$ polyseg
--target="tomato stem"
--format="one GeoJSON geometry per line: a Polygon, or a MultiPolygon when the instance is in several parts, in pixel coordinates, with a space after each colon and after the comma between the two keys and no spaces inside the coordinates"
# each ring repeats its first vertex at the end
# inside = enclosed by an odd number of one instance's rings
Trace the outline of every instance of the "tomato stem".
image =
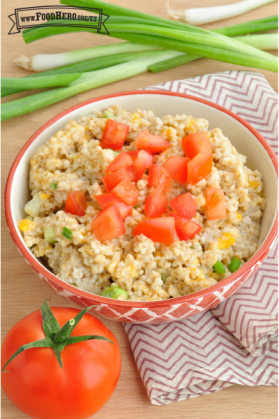
{"type": "Polygon", "coordinates": [[[41,313],[43,318],[43,327],[46,337],[53,339],[56,334],[61,328],[59,324],[55,318],[48,304],[47,300],[45,300],[42,305],[41,309],[41,313]]]}
{"type": "Polygon", "coordinates": [[[66,345],[92,340],[106,340],[113,344],[115,343],[106,337],[96,335],[74,336],[70,336],[76,326],[82,319],[85,314],[91,309],[95,307],[101,307],[96,305],[90,306],[81,311],[72,319],[71,319],[61,328],[54,316],[48,304],[47,300],[45,300],[42,305],[41,310],[43,322],[43,329],[46,336],[45,339],[28,343],[20,347],[5,364],[2,369],[2,372],[10,372],[8,371],[4,371],[7,365],[17,356],[24,351],[31,348],[52,348],[59,363],[61,368],[63,367],[61,353],[66,345]]]}
{"type": "Polygon", "coordinates": [[[53,343],[50,339],[46,337],[45,339],[29,343],[21,346],[12,356],[6,363],[3,367],[2,370],[2,372],[10,372],[8,371],[4,371],[6,366],[17,356],[25,350],[32,348],[37,348],[42,347],[47,348],[47,347],[51,348],[53,347],[53,343]]]}

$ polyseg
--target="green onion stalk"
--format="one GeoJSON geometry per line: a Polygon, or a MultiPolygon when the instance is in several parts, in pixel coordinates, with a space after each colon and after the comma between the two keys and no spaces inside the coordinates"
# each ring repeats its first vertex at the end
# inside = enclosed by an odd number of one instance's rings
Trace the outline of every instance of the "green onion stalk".
{"type": "MultiPolygon", "coordinates": [[[[43,60],[47,65],[52,67],[52,69],[23,78],[38,77],[60,74],[81,73],[100,69],[126,62],[137,57],[136,50],[155,49],[159,47],[126,42],[118,44],[110,44],[103,47],[94,47],[65,53],[55,54],[41,54],[30,57],[24,57],[24,60],[32,64],[43,60]],[[63,62],[68,64],[55,68],[57,64],[63,62]],[[110,55],[101,56],[104,52],[110,55]],[[127,53],[133,49],[134,52],[127,53]],[[120,51],[125,51],[125,53],[120,53],[120,51]],[[85,61],[78,62],[80,59],[85,61]]],[[[266,30],[278,28],[278,16],[272,16],[272,17],[251,21],[244,24],[238,24],[213,30],[216,32],[231,36],[240,35],[266,30]]],[[[278,39],[276,34],[259,35],[240,37],[236,38],[241,42],[246,43],[263,50],[277,48],[278,39]]],[[[195,55],[183,53],[174,59],[172,59],[157,63],[149,67],[149,71],[156,72],[163,71],[192,61],[201,58],[195,55]]],[[[10,88],[7,87],[6,79],[2,79],[2,86],[1,95],[2,97],[13,94],[32,88],[38,88],[23,83],[23,88],[15,87],[16,83],[10,88]]],[[[14,61],[19,65],[25,67],[22,63],[21,57],[14,61]]]]}
{"type": "MultiPolygon", "coordinates": [[[[48,54],[40,54],[29,57],[22,56],[13,61],[25,69],[35,71],[43,71],[67,65],[94,58],[99,58],[105,56],[111,56],[117,54],[135,52],[140,52],[149,49],[156,49],[157,47],[126,42],[110,44],[104,46],[94,47],[64,53],[48,54]]],[[[238,24],[216,29],[212,31],[223,35],[234,36],[254,33],[256,31],[261,31],[278,28],[278,16],[273,16],[271,17],[247,22],[244,24],[238,24]]],[[[140,22],[147,22],[141,19],[130,18],[129,21],[131,24],[130,20],[140,22]]],[[[262,49],[269,49],[267,48],[259,48],[262,49]]]]}
{"type": "MultiPolygon", "coordinates": [[[[194,26],[179,22],[169,21],[171,20],[150,15],[130,9],[112,4],[98,0],[60,0],[60,3],[70,5],[68,6],[83,7],[91,7],[102,8],[104,14],[110,15],[110,22],[112,22],[112,17],[116,17],[116,19],[125,17],[129,17],[128,21],[132,18],[139,18],[145,20],[153,26],[157,25],[161,25],[163,27],[174,28],[179,29],[183,31],[187,30],[195,32],[197,36],[202,34],[200,33],[205,33],[212,36],[216,35],[223,36],[219,31],[218,35],[217,32],[210,31],[194,26]]],[[[248,48],[245,52],[247,54],[252,53],[252,49],[248,48]]],[[[106,26],[109,27],[110,23],[106,21],[106,26]]],[[[192,51],[183,51],[186,52],[196,54],[192,51]]],[[[125,29],[123,26],[121,33],[125,29]]],[[[170,30],[170,34],[172,37],[172,33],[170,30]]],[[[169,46],[165,46],[166,48],[170,48],[169,46]]],[[[241,43],[238,47],[241,48],[241,43]]],[[[259,56],[263,56],[261,53],[259,56]]],[[[220,61],[224,61],[221,58],[220,61]]]]}
{"type": "MultiPolygon", "coordinates": [[[[110,31],[110,36],[116,37],[131,42],[139,42],[142,44],[152,45],[173,50],[235,64],[265,69],[273,71],[277,71],[277,67],[278,59],[272,55],[251,46],[245,46],[245,52],[243,52],[243,43],[219,34],[213,33],[205,33],[194,34],[190,31],[184,31],[158,27],[154,27],[145,24],[127,23],[116,23],[112,22],[107,26],[110,31]],[[200,43],[202,39],[203,44],[200,43]]],[[[55,26],[51,27],[37,27],[24,31],[23,36],[26,43],[32,42],[39,39],[63,33],[78,32],[76,31],[96,32],[96,30],[84,27],[66,27],[55,26]]]]}
{"type": "Polygon", "coordinates": [[[126,53],[146,51],[155,49],[157,47],[127,42],[120,43],[115,43],[101,46],[62,53],[54,54],[39,54],[32,57],[21,56],[13,62],[27,70],[30,70],[38,72],[45,71],[58,67],[100,57],[111,55],[126,53]]]}
{"type": "Polygon", "coordinates": [[[142,53],[141,57],[121,64],[104,69],[91,72],[84,73],[77,79],[71,83],[68,87],[51,90],[2,104],[1,111],[1,119],[2,121],[21,115],[26,114],[88,90],[137,75],[147,71],[149,66],[160,61],[176,57],[179,53],[175,51],[163,50],[142,53]]]}
{"type": "MultiPolygon", "coordinates": [[[[25,77],[19,78],[1,78],[2,85],[1,92],[2,97],[27,90],[40,88],[69,86],[73,81],[78,79],[83,72],[93,71],[97,69],[109,67],[124,62],[141,57],[141,53],[134,52],[124,54],[112,55],[84,61],[80,63],[71,64],[25,77]]],[[[242,42],[265,49],[278,48],[278,39],[277,34],[266,34],[262,35],[249,35],[237,38],[242,42]]],[[[189,54],[177,53],[177,56],[170,59],[153,64],[148,69],[154,73],[158,72],[199,59],[201,57],[189,54]]]]}
{"type": "MultiPolygon", "coordinates": [[[[36,87],[32,87],[32,82],[30,84],[28,80],[36,81],[33,79],[41,79],[42,77],[53,76],[64,74],[79,73],[80,76],[81,73],[93,71],[113,66],[141,57],[142,53],[136,52],[132,53],[115,54],[88,60],[63,66],[39,73],[36,73],[29,76],[18,78],[20,79],[13,78],[12,80],[20,80],[20,83],[17,85],[9,82],[11,79],[1,78],[1,97],[3,97],[17,93],[25,90],[38,88],[36,87]],[[19,89],[19,85],[21,86],[19,89]]],[[[37,82],[33,85],[37,87],[37,82]]],[[[62,84],[59,86],[63,86],[62,84]]]]}

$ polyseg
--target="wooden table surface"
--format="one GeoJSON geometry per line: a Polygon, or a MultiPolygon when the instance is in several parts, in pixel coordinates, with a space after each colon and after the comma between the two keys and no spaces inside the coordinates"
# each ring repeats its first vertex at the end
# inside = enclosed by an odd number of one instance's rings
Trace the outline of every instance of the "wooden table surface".
{"type": "MultiPolygon", "coordinates": [[[[201,419],[277,419],[277,389],[273,387],[244,387],[235,385],[216,393],[164,406],[154,406],[150,403],[137,369],[127,337],[121,324],[108,320],[102,320],[116,336],[120,345],[123,363],[122,371],[118,385],[113,395],[106,405],[93,417],[97,419],[153,419],[156,415],[162,419],[182,418],[201,419]]],[[[193,77],[209,73],[246,68],[210,60],[200,60],[157,74],[147,73],[84,93],[27,115],[6,121],[2,125],[2,194],[3,194],[8,173],[14,159],[26,141],[41,125],[60,112],[87,99],[114,92],[132,90],[171,80],[193,77]]],[[[68,302],[58,295],[37,277],[18,252],[7,229],[3,211],[2,212],[2,339],[15,323],[33,311],[39,309],[44,299],[51,299],[51,306],[69,306],[68,302]]],[[[13,60],[20,55],[32,55],[38,53],[57,53],[113,42],[105,37],[83,33],[64,35],[47,39],[28,45],[24,44],[21,34],[7,35],[12,25],[7,16],[14,13],[14,8],[58,4],[58,1],[46,0],[40,2],[33,0],[22,1],[18,0],[2,1],[2,77],[19,77],[28,74],[13,64],[13,60]]],[[[112,0],[113,3],[166,18],[165,0],[144,0],[140,2],[125,0],[112,0]]],[[[239,17],[209,25],[206,28],[221,27],[277,14],[277,3],[275,2],[257,9],[239,17]]],[[[11,419],[28,418],[25,414],[21,413],[2,392],[2,419],[11,419]]],[[[235,3],[236,0],[199,0],[195,1],[185,0],[179,3],[174,0],[172,5],[184,8],[235,3]]],[[[277,74],[267,71],[259,70],[267,79],[273,88],[277,91],[277,74]]],[[[11,97],[15,99],[26,94],[21,94],[11,97]]]]}

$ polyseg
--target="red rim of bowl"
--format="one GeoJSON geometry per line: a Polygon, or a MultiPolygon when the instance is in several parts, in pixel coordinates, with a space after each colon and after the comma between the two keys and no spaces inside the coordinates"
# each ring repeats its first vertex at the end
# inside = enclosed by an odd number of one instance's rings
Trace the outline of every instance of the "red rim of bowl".
{"type": "Polygon", "coordinates": [[[63,288],[70,293],[88,300],[93,300],[103,304],[131,308],[135,307],[140,308],[152,308],[168,305],[186,303],[190,303],[200,297],[204,297],[218,291],[222,288],[230,283],[234,282],[237,277],[241,277],[247,273],[250,269],[265,257],[276,238],[278,231],[277,216],[269,234],[262,246],[242,268],[225,279],[216,284],[205,289],[188,295],[165,300],[147,302],[127,301],[114,300],[90,293],[74,287],[55,276],[36,259],[25,246],[20,239],[17,227],[14,225],[11,212],[11,205],[10,201],[12,184],[15,172],[22,157],[28,148],[39,135],[55,122],[69,113],[86,105],[106,99],[115,97],[146,94],[173,96],[180,97],[196,101],[217,109],[231,116],[247,128],[261,143],[269,155],[278,177],[277,158],[271,147],[259,132],[242,118],[223,107],[212,102],[190,95],[167,91],[149,90],[137,90],[133,91],[121,92],[106,95],[85,101],[70,108],[62,112],[47,122],[33,134],[23,147],[17,156],[10,170],[7,181],[5,192],[5,213],[8,226],[12,237],[16,245],[24,257],[33,267],[50,281],[63,288]]]}

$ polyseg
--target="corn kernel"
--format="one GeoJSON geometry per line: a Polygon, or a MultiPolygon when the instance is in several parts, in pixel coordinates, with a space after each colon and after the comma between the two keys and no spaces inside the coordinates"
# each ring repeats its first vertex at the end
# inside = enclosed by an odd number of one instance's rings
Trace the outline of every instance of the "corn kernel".
{"type": "Polygon", "coordinates": [[[134,113],[131,115],[132,119],[131,118],[130,122],[135,123],[140,122],[143,120],[135,113],[134,113]]]}
{"type": "Polygon", "coordinates": [[[33,228],[34,227],[34,223],[30,220],[28,219],[24,219],[20,222],[19,227],[19,229],[24,232],[29,230],[33,228]]]}
{"type": "Polygon", "coordinates": [[[49,197],[50,196],[44,193],[40,195],[40,198],[43,199],[48,199],[49,197]]]}
{"type": "Polygon", "coordinates": [[[260,183],[256,180],[252,181],[250,181],[249,184],[250,187],[257,189],[259,187],[260,183]]]}
{"type": "Polygon", "coordinates": [[[222,237],[218,240],[218,249],[227,248],[231,247],[230,246],[235,244],[235,238],[230,234],[232,233],[224,233],[222,237]]]}
{"type": "Polygon", "coordinates": [[[237,212],[236,211],[236,215],[239,221],[243,220],[242,219],[242,215],[237,212]]]}

